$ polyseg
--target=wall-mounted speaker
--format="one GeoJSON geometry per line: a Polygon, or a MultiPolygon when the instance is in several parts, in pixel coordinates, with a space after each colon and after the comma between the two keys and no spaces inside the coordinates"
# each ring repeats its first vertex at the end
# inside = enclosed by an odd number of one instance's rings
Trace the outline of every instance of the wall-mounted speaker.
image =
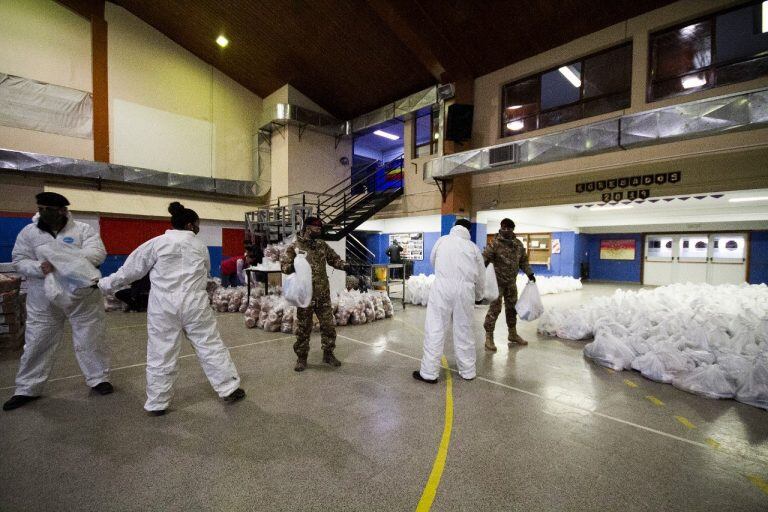
{"type": "Polygon", "coordinates": [[[445,135],[446,140],[459,142],[471,139],[473,118],[473,105],[461,104],[453,104],[448,107],[447,112],[445,135]]]}

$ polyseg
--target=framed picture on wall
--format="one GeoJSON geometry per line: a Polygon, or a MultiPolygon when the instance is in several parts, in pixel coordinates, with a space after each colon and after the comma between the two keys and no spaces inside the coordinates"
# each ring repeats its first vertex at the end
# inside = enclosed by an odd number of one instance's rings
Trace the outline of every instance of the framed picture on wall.
{"type": "Polygon", "coordinates": [[[395,239],[398,243],[403,249],[402,256],[403,259],[414,261],[422,261],[424,258],[424,242],[423,233],[395,233],[393,234],[389,234],[389,244],[390,246],[395,239]]]}
{"type": "Polygon", "coordinates": [[[551,242],[551,253],[554,254],[559,254],[560,252],[560,240],[558,239],[552,239],[551,242]]]}
{"type": "Polygon", "coordinates": [[[636,252],[636,241],[631,239],[617,239],[612,240],[600,240],[600,259],[609,260],[634,260],[636,252]]]}

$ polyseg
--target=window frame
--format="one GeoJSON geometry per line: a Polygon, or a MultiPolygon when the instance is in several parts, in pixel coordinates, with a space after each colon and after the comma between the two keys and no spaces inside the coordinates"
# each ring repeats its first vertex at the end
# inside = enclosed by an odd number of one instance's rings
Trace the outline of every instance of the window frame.
{"type": "MultiPolygon", "coordinates": [[[[766,56],[753,56],[749,58],[738,58],[727,61],[716,63],[717,49],[717,17],[723,15],[752,6],[753,8],[760,7],[764,0],[751,0],[744,3],[721,10],[712,12],[706,15],[691,19],[656,30],[648,34],[648,45],[645,100],[648,104],[709,90],[727,85],[733,85],[743,82],[731,82],[721,85],[717,83],[717,68],[764,58],[766,56]],[[688,26],[700,23],[708,21],[711,27],[710,58],[709,66],[690,70],[682,74],[666,78],[657,82],[653,81],[654,64],[653,55],[653,38],[668,33],[676,31],[688,26]],[[704,74],[707,78],[707,83],[704,87],[686,90],[656,98],[652,96],[654,84],[674,79],[678,79],[695,74],[704,74]]],[[[755,26],[752,30],[757,30],[758,20],[755,20],[755,26]]]]}
{"type": "Polygon", "coordinates": [[[412,159],[422,158],[426,156],[431,156],[437,153],[437,139],[435,139],[435,122],[439,120],[439,112],[437,112],[435,108],[431,108],[428,114],[424,114],[420,116],[416,115],[413,117],[412,140],[411,150],[412,159]],[[418,119],[429,116],[430,120],[430,127],[429,142],[418,144],[417,139],[418,119]],[[419,148],[425,147],[425,146],[429,145],[429,153],[426,155],[419,155],[418,152],[419,148]]]}
{"type": "Polygon", "coordinates": [[[552,67],[516,79],[502,84],[500,90],[501,106],[499,114],[499,139],[517,135],[555,126],[617,111],[622,109],[612,110],[604,113],[585,116],[583,107],[587,104],[623,93],[629,93],[629,104],[625,109],[631,106],[632,77],[633,69],[632,63],[633,59],[633,40],[629,39],[599,51],[594,52],[552,67]],[[624,47],[628,47],[630,51],[630,75],[627,89],[593,96],[585,99],[584,94],[585,82],[583,78],[584,63],[589,59],[618,50],[624,47]],[[538,84],[537,104],[538,108],[536,112],[516,120],[524,121],[535,116],[535,128],[528,130],[522,130],[513,134],[506,134],[506,123],[504,119],[504,114],[506,107],[505,88],[529,80],[535,78],[538,84]],[[579,89],[579,100],[543,110],[541,108],[541,80],[544,75],[558,70],[562,67],[570,66],[579,62],[582,66],[582,77],[579,89]],[[581,106],[580,116],[573,120],[542,127],[540,121],[541,114],[546,114],[577,105],[581,106]]]}

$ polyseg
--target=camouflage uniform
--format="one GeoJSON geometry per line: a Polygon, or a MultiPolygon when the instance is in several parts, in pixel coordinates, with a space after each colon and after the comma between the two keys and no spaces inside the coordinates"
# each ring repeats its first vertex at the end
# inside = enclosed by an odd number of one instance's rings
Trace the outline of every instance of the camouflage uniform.
{"type": "Polygon", "coordinates": [[[326,263],[332,267],[343,270],[346,264],[333,249],[329,247],[325,241],[297,235],[295,243],[288,247],[281,261],[282,272],[287,274],[294,273],[293,263],[298,251],[306,253],[306,257],[312,271],[312,278],[313,290],[312,301],[307,308],[297,308],[297,316],[298,326],[297,339],[293,348],[298,357],[305,359],[309,351],[309,344],[314,312],[320,321],[321,339],[321,344],[323,351],[332,352],[335,347],[336,334],[328,278],[326,271],[326,263]]]}
{"type": "Polygon", "coordinates": [[[516,322],[517,314],[515,308],[518,296],[516,284],[517,275],[521,269],[529,276],[533,275],[533,271],[529,265],[527,253],[522,243],[513,235],[508,240],[498,235],[483,251],[484,262],[487,265],[493,262],[499,289],[499,297],[491,303],[484,322],[485,333],[493,333],[496,321],[501,312],[502,297],[505,304],[506,321],[510,334],[516,333],[516,322]]]}

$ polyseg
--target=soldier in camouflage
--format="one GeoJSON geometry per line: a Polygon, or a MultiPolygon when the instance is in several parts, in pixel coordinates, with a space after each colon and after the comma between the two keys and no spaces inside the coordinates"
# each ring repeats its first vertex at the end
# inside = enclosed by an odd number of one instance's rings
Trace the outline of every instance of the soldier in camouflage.
{"type": "Polygon", "coordinates": [[[518,296],[516,282],[518,272],[522,269],[531,281],[535,282],[534,273],[530,266],[524,245],[516,237],[514,233],[515,223],[506,217],[501,222],[499,233],[491,243],[487,245],[483,253],[484,261],[486,266],[493,263],[498,284],[499,292],[499,297],[491,303],[484,324],[486,335],[485,348],[490,351],[496,351],[493,334],[496,321],[501,312],[502,298],[505,304],[505,313],[508,330],[508,339],[510,348],[514,343],[527,346],[528,342],[521,338],[516,331],[516,324],[517,314],[515,308],[518,296]]]}
{"type": "Polygon", "coordinates": [[[322,361],[336,368],[342,364],[334,355],[336,334],[333,315],[328,277],[326,271],[326,263],[336,269],[348,271],[348,267],[338,254],[321,239],[322,231],[322,221],[315,217],[306,217],[302,232],[296,236],[296,242],[288,247],[281,261],[281,268],[283,273],[289,274],[294,272],[293,261],[299,252],[305,253],[312,272],[313,293],[310,305],[306,308],[297,308],[297,317],[298,325],[297,340],[293,347],[298,358],[294,370],[300,372],[306,369],[310,338],[313,322],[313,313],[317,315],[320,323],[321,337],[321,344],[324,354],[322,361]]]}

